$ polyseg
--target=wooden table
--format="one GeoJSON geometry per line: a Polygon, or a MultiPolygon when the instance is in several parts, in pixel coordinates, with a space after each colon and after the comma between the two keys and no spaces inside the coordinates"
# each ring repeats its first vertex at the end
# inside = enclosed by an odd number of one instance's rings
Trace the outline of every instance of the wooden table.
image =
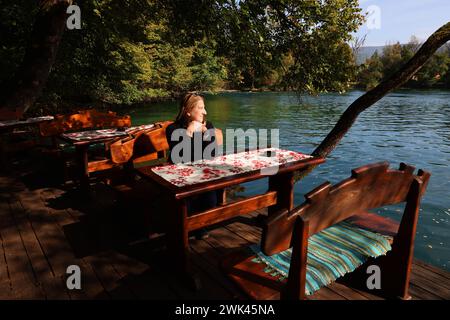
{"type": "Polygon", "coordinates": [[[8,151],[8,145],[5,136],[6,134],[14,132],[14,130],[21,128],[28,127],[37,127],[39,124],[53,120],[55,118],[52,116],[43,116],[41,117],[30,118],[23,120],[4,120],[0,121],[0,164],[4,167],[7,163],[7,159],[6,159],[8,151]]]}
{"type": "Polygon", "coordinates": [[[136,169],[139,176],[154,182],[160,186],[168,196],[168,207],[169,220],[167,234],[167,242],[175,271],[192,288],[198,289],[200,285],[198,279],[192,273],[189,260],[189,250],[188,233],[259,209],[268,207],[268,214],[271,215],[280,210],[293,209],[294,203],[294,172],[305,169],[310,166],[323,163],[325,159],[279,149],[270,148],[217,157],[212,160],[199,161],[184,164],[143,167],[136,169]],[[217,207],[189,216],[187,210],[187,200],[194,196],[210,191],[216,190],[267,177],[269,177],[269,184],[267,193],[254,196],[227,204],[222,198],[217,207]],[[267,150],[275,151],[275,157],[265,163],[265,159],[270,159],[265,154],[267,150]],[[264,175],[269,171],[273,171],[271,175],[264,175]]]}
{"type": "Polygon", "coordinates": [[[41,123],[50,121],[54,119],[54,117],[52,116],[44,116],[40,117],[30,118],[23,120],[1,120],[0,123],[0,132],[2,133],[6,132],[10,132],[17,128],[31,126],[36,126],[40,124],[41,123]]]}
{"type": "Polygon", "coordinates": [[[61,134],[59,138],[64,141],[75,147],[76,159],[78,166],[78,175],[79,177],[81,190],[88,193],[89,189],[89,173],[90,175],[88,153],[89,146],[96,144],[105,144],[113,141],[119,138],[127,137],[140,130],[146,130],[155,127],[154,123],[146,125],[131,127],[124,130],[119,130],[115,128],[111,129],[101,129],[80,131],[61,134]]]}

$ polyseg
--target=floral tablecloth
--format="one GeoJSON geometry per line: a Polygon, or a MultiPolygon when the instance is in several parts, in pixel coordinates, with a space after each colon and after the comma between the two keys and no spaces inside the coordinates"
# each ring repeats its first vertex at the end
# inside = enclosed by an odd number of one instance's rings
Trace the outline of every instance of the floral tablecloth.
{"type": "Polygon", "coordinates": [[[141,130],[145,130],[153,128],[156,125],[152,124],[148,124],[146,125],[136,126],[128,128],[124,130],[119,130],[115,128],[109,129],[102,129],[82,131],[76,132],[66,133],[61,135],[63,138],[78,142],[83,141],[88,141],[107,138],[113,138],[117,137],[126,136],[133,132],[141,130]]]}
{"type": "Polygon", "coordinates": [[[193,162],[152,167],[153,172],[174,185],[179,187],[214,180],[238,174],[257,170],[261,170],[261,173],[269,175],[276,173],[276,167],[280,165],[305,159],[312,157],[310,155],[304,154],[298,152],[273,148],[267,148],[263,149],[255,150],[233,154],[219,156],[209,160],[201,160],[193,162]]]}
{"type": "Polygon", "coordinates": [[[23,120],[10,120],[0,121],[0,127],[6,127],[13,126],[30,124],[43,122],[44,121],[50,121],[54,119],[54,117],[52,116],[43,116],[41,117],[30,118],[23,120]]]}

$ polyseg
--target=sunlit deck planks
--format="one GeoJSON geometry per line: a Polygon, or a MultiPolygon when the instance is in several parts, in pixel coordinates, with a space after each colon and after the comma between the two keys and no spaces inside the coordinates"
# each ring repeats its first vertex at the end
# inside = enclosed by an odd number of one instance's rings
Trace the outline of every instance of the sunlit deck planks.
{"type": "MultiPolygon", "coordinates": [[[[257,213],[236,219],[211,231],[210,237],[204,240],[190,240],[194,268],[202,279],[203,288],[196,293],[180,285],[167,270],[161,238],[130,241],[130,231],[138,220],[140,206],[122,208],[116,200],[116,193],[105,187],[97,186],[95,201],[88,204],[80,200],[76,194],[52,187],[40,187],[31,183],[30,176],[4,175],[0,177],[0,299],[245,299],[241,292],[222,273],[218,267],[218,260],[229,251],[258,241],[261,232],[252,219],[257,213]],[[82,274],[82,290],[68,290],[66,286],[66,267],[74,264],[80,266],[82,274]]],[[[450,299],[450,273],[419,261],[414,261],[410,289],[413,299],[450,299]]],[[[335,299],[339,300],[354,299],[372,300],[380,297],[336,283],[317,292],[311,299],[335,299]]],[[[151,203],[146,203],[144,207],[149,210],[159,210],[151,203]]],[[[41,176],[34,176],[34,182],[42,180],[41,176]]]]}

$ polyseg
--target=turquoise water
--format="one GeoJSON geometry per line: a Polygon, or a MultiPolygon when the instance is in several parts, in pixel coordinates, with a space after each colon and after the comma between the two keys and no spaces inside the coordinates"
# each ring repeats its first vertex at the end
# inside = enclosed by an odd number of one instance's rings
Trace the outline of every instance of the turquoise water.
{"type": "MultiPolygon", "coordinates": [[[[393,167],[397,167],[401,161],[432,172],[427,192],[422,202],[416,239],[415,257],[450,271],[450,91],[411,91],[407,90],[390,94],[361,114],[355,124],[328,158],[326,163],[319,166],[308,176],[295,186],[295,203],[300,204],[303,200],[303,194],[325,181],[335,183],[349,176],[351,169],[373,162],[388,160],[393,167]]],[[[310,154],[334,125],[344,110],[364,92],[353,91],[343,95],[335,94],[325,94],[315,97],[303,97],[300,101],[294,93],[224,93],[216,95],[206,95],[206,105],[208,116],[215,126],[223,129],[230,128],[241,128],[245,130],[251,128],[280,128],[280,147],[310,154]]],[[[174,119],[178,107],[176,102],[169,103],[151,104],[147,107],[129,111],[134,125],[161,120],[174,119]]],[[[261,180],[245,184],[245,195],[265,192],[268,181],[261,180]]],[[[396,206],[377,210],[381,214],[399,220],[403,208],[396,206]]]]}

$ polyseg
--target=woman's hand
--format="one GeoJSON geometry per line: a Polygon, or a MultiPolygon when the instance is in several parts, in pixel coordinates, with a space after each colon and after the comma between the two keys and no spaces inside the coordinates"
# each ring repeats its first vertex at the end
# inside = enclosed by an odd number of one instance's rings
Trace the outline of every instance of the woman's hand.
{"type": "Polygon", "coordinates": [[[192,137],[194,132],[205,132],[206,130],[206,125],[198,121],[194,121],[196,120],[190,122],[186,130],[188,135],[191,137],[192,137]]]}
{"type": "Polygon", "coordinates": [[[203,134],[206,130],[208,130],[207,126],[206,128],[206,123],[202,123],[202,127],[201,128],[203,134]]]}

